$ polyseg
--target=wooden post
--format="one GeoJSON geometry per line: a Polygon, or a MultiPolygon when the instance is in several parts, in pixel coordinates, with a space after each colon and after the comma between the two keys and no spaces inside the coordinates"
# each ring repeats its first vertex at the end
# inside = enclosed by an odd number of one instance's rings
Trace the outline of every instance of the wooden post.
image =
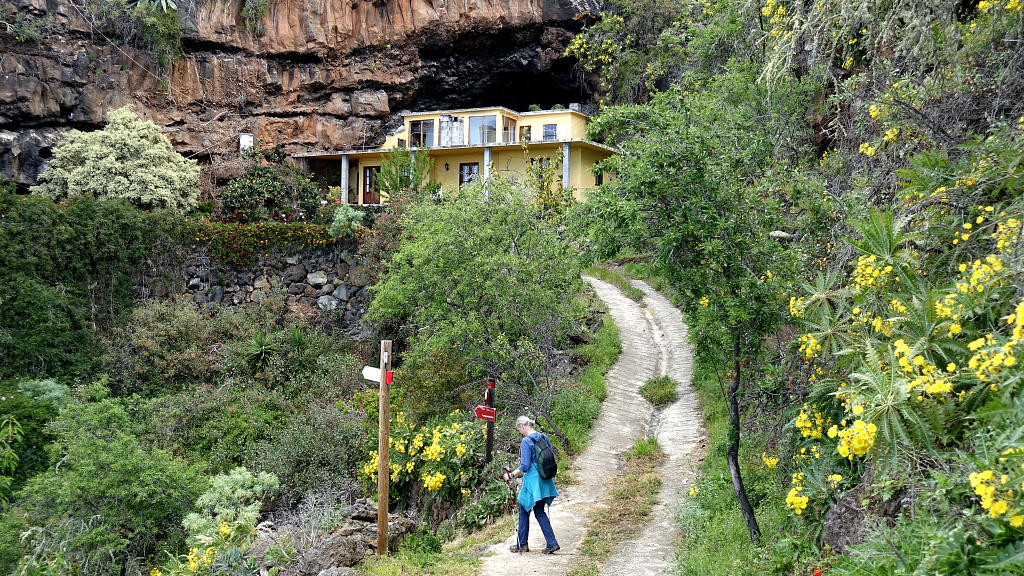
{"type": "Polygon", "coordinates": [[[384,339],[381,343],[380,358],[379,407],[378,489],[378,532],[377,553],[381,556],[386,555],[388,550],[388,537],[389,479],[390,475],[389,464],[389,426],[390,382],[388,376],[391,370],[391,359],[392,341],[384,339]]]}
{"type": "MultiPolygon", "coordinates": [[[[494,427],[494,423],[490,421],[486,422],[485,464],[490,463],[492,459],[494,427]]],[[[485,390],[485,405],[489,407],[494,407],[494,396],[495,382],[494,378],[487,377],[487,387],[485,390]]]]}

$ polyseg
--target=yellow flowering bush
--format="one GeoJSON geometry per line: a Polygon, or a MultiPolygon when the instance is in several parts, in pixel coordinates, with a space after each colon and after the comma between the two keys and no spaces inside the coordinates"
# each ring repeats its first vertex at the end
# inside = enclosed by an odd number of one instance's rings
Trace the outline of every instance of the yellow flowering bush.
{"type": "Polygon", "coordinates": [[[852,461],[856,457],[863,457],[867,455],[874,444],[878,429],[877,425],[859,419],[854,421],[853,425],[841,430],[834,424],[828,431],[829,439],[838,437],[839,441],[837,448],[838,453],[843,457],[852,461]]]}
{"type": "MultiPolygon", "coordinates": [[[[479,473],[478,459],[482,456],[484,436],[482,430],[470,416],[461,411],[456,411],[420,426],[411,423],[403,412],[395,412],[391,421],[389,444],[389,461],[390,495],[397,500],[411,498],[416,490],[421,489],[432,495],[455,498],[474,485],[479,473]]],[[[375,487],[377,480],[378,452],[374,449],[360,468],[361,475],[371,487],[375,487]]]]}
{"type": "Polygon", "coordinates": [[[794,425],[804,438],[819,439],[823,437],[824,429],[827,421],[823,413],[818,410],[818,405],[813,403],[810,407],[805,403],[799,414],[794,422],[794,425]]]}

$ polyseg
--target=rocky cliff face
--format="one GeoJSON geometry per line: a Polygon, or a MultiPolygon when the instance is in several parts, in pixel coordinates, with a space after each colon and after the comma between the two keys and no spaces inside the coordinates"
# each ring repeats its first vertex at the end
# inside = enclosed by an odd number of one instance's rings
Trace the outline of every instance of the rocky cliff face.
{"type": "Polygon", "coordinates": [[[266,14],[257,22],[247,24],[241,14],[247,0],[177,0],[184,36],[184,55],[162,70],[153,55],[120,42],[116,25],[95,26],[85,0],[2,0],[7,6],[0,17],[0,168],[24,186],[33,182],[64,130],[99,128],[108,110],[128,104],[163,128],[179,151],[204,163],[204,188],[238,174],[238,163],[233,161],[241,133],[248,133],[283,152],[347,149],[379,144],[402,110],[501,105],[524,111],[530,104],[548,105],[588,99],[588,88],[562,52],[595,0],[268,0],[266,14]],[[14,22],[37,23],[37,39],[17,40],[14,22]]]}

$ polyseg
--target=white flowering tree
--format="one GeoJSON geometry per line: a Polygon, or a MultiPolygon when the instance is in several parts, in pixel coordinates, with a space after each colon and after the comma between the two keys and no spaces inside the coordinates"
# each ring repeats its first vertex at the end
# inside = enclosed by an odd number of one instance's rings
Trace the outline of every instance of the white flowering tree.
{"type": "Polygon", "coordinates": [[[93,132],[71,131],[62,143],[55,148],[53,158],[39,178],[40,183],[32,188],[32,192],[58,200],[81,195],[89,195],[99,198],[122,198],[142,209],[166,208],[183,213],[193,210],[198,202],[199,169],[196,161],[187,159],[175,152],[169,140],[153,122],[140,120],[130,108],[124,107],[110,112],[108,125],[102,130],[93,132]]]}

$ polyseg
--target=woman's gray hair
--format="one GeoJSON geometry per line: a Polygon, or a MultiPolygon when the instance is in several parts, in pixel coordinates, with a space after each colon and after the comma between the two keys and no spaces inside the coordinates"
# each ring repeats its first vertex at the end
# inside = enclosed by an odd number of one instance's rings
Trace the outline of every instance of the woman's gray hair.
{"type": "Polygon", "coordinates": [[[535,421],[524,415],[520,415],[516,420],[516,427],[523,426],[523,425],[531,427],[535,427],[535,421]]]}

